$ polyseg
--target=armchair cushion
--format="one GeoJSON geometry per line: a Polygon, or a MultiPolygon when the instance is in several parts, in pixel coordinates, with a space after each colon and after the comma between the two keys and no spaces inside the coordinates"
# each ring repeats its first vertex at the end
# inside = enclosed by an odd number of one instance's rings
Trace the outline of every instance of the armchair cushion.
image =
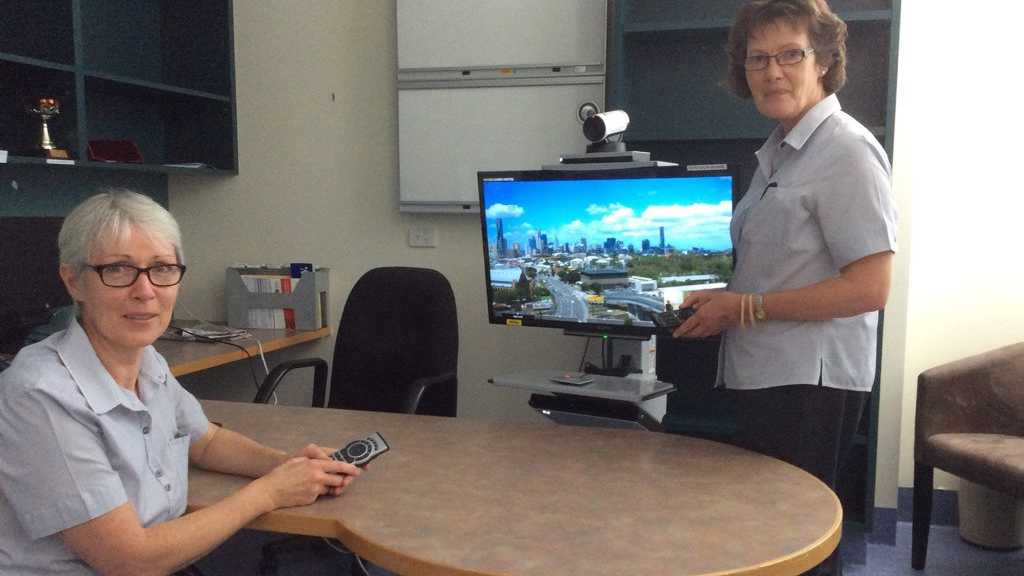
{"type": "Polygon", "coordinates": [[[929,464],[958,476],[966,478],[994,489],[1024,499],[1024,437],[995,434],[953,433],[935,434],[927,439],[930,458],[929,464]]]}

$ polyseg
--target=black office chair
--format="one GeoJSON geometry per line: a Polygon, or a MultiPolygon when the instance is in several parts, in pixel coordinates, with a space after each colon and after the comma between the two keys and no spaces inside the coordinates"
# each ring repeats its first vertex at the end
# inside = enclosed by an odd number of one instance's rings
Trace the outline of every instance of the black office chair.
{"type": "MultiPolygon", "coordinates": [[[[454,295],[447,279],[435,270],[407,267],[385,267],[370,270],[359,279],[348,296],[339,325],[333,356],[328,407],[337,408],[446,416],[455,416],[457,411],[458,322],[454,295]]],[[[312,406],[323,407],[326,394],[327,363],[318,357],[282,362],[267,376],[256,395],[254,402],[266,403],[273,395],[282,378],[293,369],[310,367],[314,369],[312,406]]],[[[285,540],[264,545],[260,564],[261,574],[276,573],[277,556],[292,544],[285,540]]],[[[307,551],[310,542],[302,544],[307,551]]]]}

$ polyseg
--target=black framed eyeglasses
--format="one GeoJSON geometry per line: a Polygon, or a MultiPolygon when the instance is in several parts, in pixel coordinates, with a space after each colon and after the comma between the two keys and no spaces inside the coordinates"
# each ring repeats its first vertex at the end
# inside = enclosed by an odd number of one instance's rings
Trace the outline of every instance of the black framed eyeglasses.
{"type": "Polygon", "coordinates": [[[103,284],[109,287],[127,287],[133,285],[138,279],[141,274],[145,273],[152,285],[160,287],[169,287],[179,284],[186,270],[186,266],[179,264],[159,264],[144,268],[140,268],[132,265],[120,263],[101,265],[85,265],[89,268],[97,272],[103,284]]]}
{"type": "Polygon", "coordinates": [[[791,66],[800,63],[810,54],[816,51],[812,48],[795,48],[784,50],[775,54],[756,54],[748,56],[744,59],[743,64],[746,71],[757,71],[766,69],[769,65],[770,60],[774,58],[779,66],[791,66]]]}

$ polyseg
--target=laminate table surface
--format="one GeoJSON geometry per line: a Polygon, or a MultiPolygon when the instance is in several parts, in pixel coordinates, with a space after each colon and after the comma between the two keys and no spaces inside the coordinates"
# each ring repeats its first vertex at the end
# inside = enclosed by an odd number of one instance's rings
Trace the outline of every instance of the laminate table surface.
{"type": "MultiPolygon", "coordinates": [[[[838,544],[843,511],[835,494],[813,476],[784,462],[726,445],[682,436],[642,431],[393,414],[213,401],[202,401],[209,419],[290,453],[309,442],[336,447],[370,432],[380,432],[391,447],[339,497],[323,497],[312,505],[275,511],[256,520],[250,528],[337,538],[361,556],[398,573],[412,575],[701,575],[797,575],[824,560],[838,544]]],[[[193,469],[190,475],[189,508],[208,506],[243,486],[248,479],[193,469]]]]}

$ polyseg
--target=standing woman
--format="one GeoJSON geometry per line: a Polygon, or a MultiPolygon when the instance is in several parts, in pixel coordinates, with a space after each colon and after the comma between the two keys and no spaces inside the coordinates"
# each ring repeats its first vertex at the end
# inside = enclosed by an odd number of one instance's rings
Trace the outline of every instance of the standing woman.
{"type": "Polygon", "coordinates": [[[694,291],[681,305],[694,307],[696,313],[675,331],[675,337],[704,337],[722,333],[717,384],[738,391],[738,445],[796,464],[834,488],[842,452],[852,438],[875,377],[877,311],[884,307],[889,293],[897,216],[890,188],[890,165],[886,154],[870,131],[842,111],[836,93],[846,82],[846,27],[823,0],[750,0],[740,9],[729,36],[730,86],[738,96],[752,99],[760,114],[779,123],[756,154],[759,165],[746,194],[736,207],[730,230],[737,257],[733,280],[725,291],[694,291]]]}
{"type": "Polygon", "coordinates": [[[282,507],[309,504],[322,494],[338,495],[360,471],[356,467],[328,459],[326,450],[310,443],[293,457],[208,422],[197,400],[180,386],[163,358],[150,346],[168,326],[185,269],[179,229],[171,214],[148,197],[132,192],[109,192],[90,197],[67,216],[59,236],[60,274],[77,307],[77,317],[67,329],[22,350],[0,377],[0,573],[25,575],[168,574],[191,564],[261,514],[282,507]],[[209,508],[185,515],[189,463],[202,468],[257,478],[242,489],[209,508]]]}

